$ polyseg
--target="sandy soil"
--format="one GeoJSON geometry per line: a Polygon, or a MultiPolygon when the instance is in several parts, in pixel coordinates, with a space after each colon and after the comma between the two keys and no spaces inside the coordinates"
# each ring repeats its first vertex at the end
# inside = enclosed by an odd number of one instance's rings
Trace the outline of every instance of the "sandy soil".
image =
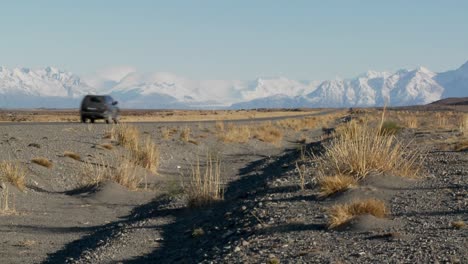
{"type": "MultiPolygon", "coordinates": [[[[159,145],[162,154],[159,175],[149,175],[147,190],[130,191],[115,183],[102,184],[99,188],[81,189],[84,162],[97,162],[124,151],[119,145],[111,151],[98,146],[103,143],[112,143],[103,137],[110,126],[103,124],[18,124],[0,125],[0,160],[19,160],[27,170],[27,189],[23,192],[8,184],[10,207],[14,209],[13,213],[0,215],[0,258],[3,263],[275,263],[371,263],[379,262],[400,263],[466,263],[468,258],[467,230],[450,227],[454,220],[468,221],[468,156],[465,151],[441,150],[445,141],[456,136],[457,131],[440,129],[429,133],[421,133],[416,129],[404,129],[397,136],[411,142],[411,147],[423,147],[426,153],[424,178],[411,180],[389,175],[375,175],[368,178],[359,188],[325,199],[318,199],[315,184],[314,160],[303,157],[304,151],[318,155],[330,139],[324,139],[321,127],[300,131],[287,131],[280,146],[253,139],[243,144],[221,142],[215,135],[215,123],[203,123],[141,123],[135,124],[143,134],[148,135],[159,145]],[[180,188],[180,183],[186,180],[197,157],[203,158],[206,152],[217,152],[222,160],[222,172],[225,183],[225,200],[204,208],[187,208],[184,194],[180,188]],[[327,218],[326,207],[349,199],[378,196],[390,205],[391,215],[385,219],[363,216],[355,219],[340,230],[326,229],[327,218]],[[300,190],[296,161],[307,166],[306,190],[300,190]],[[53,168],[46,168],[32,163],[31,159],[40,155],[52,160],[53,168]],[[179,133],[186,126],[191,127],[193,143],[180,140],[179,133]],[[171,128],[177,132],[168,139],[162,139],[161,128],[171,128]],[[83,161],[77,161],[64,156],[65,150],[79,153],[83,161]],[[306,134],[306,142],[297,143],[306,134]],[[200,234],[193,230],[204,230],[200,234]]],[[[338,115],[336,125],[341,120],[338,115]]]]}

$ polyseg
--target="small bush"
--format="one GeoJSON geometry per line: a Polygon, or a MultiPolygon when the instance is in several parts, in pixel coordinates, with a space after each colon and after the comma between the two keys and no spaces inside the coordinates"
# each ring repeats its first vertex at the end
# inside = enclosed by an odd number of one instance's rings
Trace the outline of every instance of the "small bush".
{"type": "Polygon", "coordinates": [[[361,215],[369,214],[379,218],[384,218],[387,214],[387,210],[384,202],[380,200],[374,199],[366,199],[368,200],[357,201],[345,204],[340,204],[332,206],[329,210],[329,228],[334,228],[342,225],[346,223],[355,217],[361,215]]]}
{"type": "Polygon", "coordinates": [[[30,161],[36,164],[40,165],[47,168],[51,168],[53,167],[53,163],[48,159],[43,157],[38,157],[34,158],[30,161]]]}
{"type": "Polygon", "coordinates": [[[396,122],[392,121],[387,121],[382,124],[382,125],[379,132],[380,132],[381,135],[394,135],[396,134],[402,129],[396,122]]]}
{"type": "Polygon", "coordinates": [[[66,151],[64,153],[65,158],[66,157],[68,157],[78,161],[82,160],[81,159],[80,155],[74,152],[66,151]]]}
{"type": "Polygon", "coordinates": [[[334,176],[328,176],[319,178],[318,182],[319,190],[319,196],[322,197],[326,197],[336,193],[343,192],[357,185],[357,180],[354,178],[350,176],[346,175],[336,175],[334,176]]]}
{"type": "Polygon", "coordinates": [[[1,162],[0,163],[0,180],[8,182],[15,186],[19,189],[23,191],[25,188],[25,179],[26,173],[24,169],[18,164],[20,163],[15,163],[7,161],[3,161],[1,162]]]}

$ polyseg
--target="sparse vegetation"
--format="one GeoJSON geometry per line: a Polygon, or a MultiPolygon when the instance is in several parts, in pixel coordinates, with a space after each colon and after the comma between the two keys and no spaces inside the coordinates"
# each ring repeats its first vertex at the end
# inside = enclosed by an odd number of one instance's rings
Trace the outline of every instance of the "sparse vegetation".
{"type": "Polygon", "coordinates": [[[188,127],[184,127],[181,132],[180,135],[180,139],[185,142],[188,142],[190,139],[191,129],[188,127]]]}
{"type": "Polygon", "coordinates": [[[271,122],[267,122],[257,127],[256,128],[254,132],[254,138],[255,138],[261,141],[278,145],[280,144],[283,137],[283,132],[277,128],[273,126],[271,122]]]}
{"type": "Polygon", "coordinates": [[[380,200],[374,199],[366,199],[368,200],[355,201],[350,203],[334,205],[329,210],[329,228],[334,228],[342,225],[346,223],[352,219],[357,216],[362,215],[368,214],[380,218],[384,218],[387,214],[387,210],[384,202],[380,200]]]}
{"type": "Polygon", "coordinates": [[[113,145],[109,143],[101,143],[103,144],[99,144],[98,146],[105,149],[110,150],[114,149],[113,148],[113,145]]]}
{"type": "Polygon", "coordinates": [[[451,224],[452,227],[457,229],[461,229],[466,227],[466,223],[464,221],[460,220],[458,221],[453,221],[451,224]]]}
{"type": "Polygon", "coordinates": [[[357,186],[357,181],[354,177],[346,175],[337,175],[333,176],[328,176],[322,177],[318,179],[319,192],[319,196],[322,197],[326,197],[332,195],[336,193],[343,192],[353,187],[357,186]]]}
{"type": "Polygon", "coordinates": [[[207,154],[205,166],[203,173],[200,166],[200,162],[198,156],[197,159],[196,164],[192,166],[191,175],[191,179],[190,184],[187,189],[188,197],[188,205],[191,207],[201,207],[223,199],[223,190],[221,180],[221,163],[218,157],[210,154],[207,154]]]}
{"type": "Polygon", "coordinates": [[[82,184],[85,186],[98,186],[104,182],[108,180],[113,181],[131,190],[137,189],[139,185],[143,180],[142,176],[141,176],[136,173],[136,169],[132,162],[128,158],[124,157],[115,161],[117,167],[111,167],[109,163],[105,162],[102,158],[99,164],[85,163],[82,169],[82,174],[83,180],[82,184]]]}
{"type": "Polygon", "coordinates": [[[53,162],[48,159],[44,157],[37,157],[35,158],[34,158],[30,161],[32,162],[39,165],[48,168],[52,168],[53,166],[53,162]]]}
{"type": "Polygon", "coordinates": [[[0,214],[4,215],[8,215],[13,214],[16,212],[13,205],[12,209],[11,207],[10,209],[9,199],[9,195],[10,197],[8,186],[4,185],[1,192],[0,197],[0,214]]]}
{"type": "Polygon", "coordinates": [[[341,174],[350,175],[358,179],[363,178],[371,172],[381,173],[386,172],[390,172],[400,176],[410,177],[414,177],[418,176],[421,166],[418,160],[419,157],[418,152],[407,150],[406,146],[396,140],[393,135],[382,135],[378,132],[381,130],[379,126],[374,127],[367,123],[360,124],[356,122],[350,122],[341,129],[339,135],[334,139],[324,155],[319,158],[321,162],[320,168],[323,176],[341,174]]]}
{"type": "Polygon", "coordinates": [[[243,143],[248,142],[251,136],[251,129],[249,126],[245,125],[240,125],[228,124],[226,128],[223,133],[219,133],[218,136],[223,142],[234,143],[243,143]]]}
{"type": "Polygon", "coordinates": [[[115,139],[121,145],[129,149],[136,149],[138,148],[139,136],[140,134],[137,128],[133,126],[125,124],[126,123],[120,123],[118,124],[113,126],[110,132],[111,134],[111,138],[115,139]]]}
{"type": "Polygon", "coordinates": [[[22,191],[25,189],[25,180],[26,172],[18,163],[7,161],[4,161],[0,162],[0,182],[3,181],[11,183],[13,185],[22,191]]]}
{"type": "Polygon", "coordinates": [[[136,164],[140,165],[145,168],[154,173],[157,173],[158,167],[159,169],[160,154],[159,150],[156,144],[155,144],[148,135],[139,147],[138,149],[134,150],[133,157],[136,164]]]}
{"type": "Polygon", "coordinates": [[[385,121],[382,125],[379,132],[380,132],[381,135],[394,135],[396,134],[402,129],[396,122],[392,121],[385,121]]]}
{"type": "Polygon", "coordinates": [[[81,160],[81,156],[78,154],[74,152],[69,151],[65,151],[64,154],[65,157],[68,157],[73,159],[79,161],[81,160]]]}
{"type": "Polygon", "coordinates": [[[206,234],[205,233],[203,229],[201,228],[195,228],[192,232],[192,236],[193,238],[197,238],[202,236],[206,234]]]}

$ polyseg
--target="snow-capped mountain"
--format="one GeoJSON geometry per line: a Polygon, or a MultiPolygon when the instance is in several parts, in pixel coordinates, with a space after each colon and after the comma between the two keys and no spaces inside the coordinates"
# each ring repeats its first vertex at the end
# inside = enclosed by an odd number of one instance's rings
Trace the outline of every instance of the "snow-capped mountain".
{"type": "Polygon", "coordinates": [[[79,77],[69,72],[62,71],[52,67],[47,67],[43,69],[32,70],[28,68],[20,68],[8,69],[4,67],[0,67],[0,107],[9,108],[7,107],[18,108],[43,107],[76,107],[76,104],[83,95],[95,92],[95,89],[82,82],[79,77]]]}
{"type": "Polygon", "coordinates": [[[292,80],[284,77],[272,78],[261,78],[251,81],[229,80],[194,80],[166,72],[140,73],[132,68],[118,68],[113,71],[102,72],[102,74],[83,78],[68,72],[49,67],[43,69],[11,68],[0,67],[0,108],[24,108],[45,107],[50,108],[77,107],[83,95],[90,93],[111,94],[118,100],[122,108],[258,108],[333,107],[378,106],[386,104],[392,106],[426,104],[447,97],[459,97],[468,96],[468,62],[456,70],[439,73],[435,73],[423,67],[412,70],[401,70],[394,73],[370,71],[351,79],[337,79],[320,82],[292,80]]]}

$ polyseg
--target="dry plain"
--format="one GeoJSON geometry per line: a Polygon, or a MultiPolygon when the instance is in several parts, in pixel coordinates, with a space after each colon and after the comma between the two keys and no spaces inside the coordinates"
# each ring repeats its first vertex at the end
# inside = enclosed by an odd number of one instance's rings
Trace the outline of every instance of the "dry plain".
{"type": "Polygon", "coordinates": [[[467,112],[463,109],[387,109],[382,123],[382,109],[332,109],[284,111],[171,111],[127,112],[120,126],[102,124],[80,124],[73,111],[2,111],[0,129],[2,193],[0,220],[1,263],[373,263],[378,262],[401,263],[466,263],[468,259],[466,230],[468,197],[467,112]],[[374,140],[369,145],[385,143],[378,148],[360,147],[364,139],[357,136],[364,133],[374,140]],[[355,155],[359,158],[355,168],[355,161],[341,162],[355,155]],[[356,149],[346,149],[351,141],[355,143],[356,149]]]}

